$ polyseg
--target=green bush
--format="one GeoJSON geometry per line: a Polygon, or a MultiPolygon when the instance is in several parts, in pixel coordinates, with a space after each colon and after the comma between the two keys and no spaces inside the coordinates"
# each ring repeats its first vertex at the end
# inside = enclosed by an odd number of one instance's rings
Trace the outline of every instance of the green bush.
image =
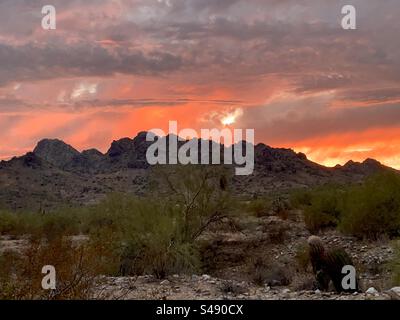
{"type": "MultiPolygon", "coordinates": [[[[52,213],[45,214],[38,218],[39,222],[36,225],[36,230],[34,230],[35,236],[39,237],[43,237],[49,240],[60,236],[61,235],[74,235],[79,234],[80,228],[79,215],[77,211],[69,210],[62,210],[52,213]]],[[[34,228],[35,226],[31,220],[31,225],[24,224],[27,226],[25,229],[34,228]]],[[[30,219],[32,220],[32,214],[30,219]]]]}
{"type": "Polygon", "coordinates": [[[176,166],[160,167],[153,171],[153,178],[158,188],[153,192],[153,196],[163,199],[163,204],[173,206],[179,210],[182,227],[182,236],[188,241],[192,241],[196,239],[213,223],[219,222],[228,215],[232,215],[235,205],[231,195],[230,179],[231,171],[220,166],[210,166],[189,165],[185,166],[176,166]]]}
{"type": "Polygon", "coordinates": [[[293,208],[300,209],[305,208],[303,207],[311,205],[312,197],[312,193],[310,190],[300,189],[301,190],[296,190],[291,193],[289,199],[290,204],[293,208]]]}
{"type": "Polygon", "coordinates": [[[224,172],[216,168],[209,169],[189,167],[159,168],[154,171],[158,191],[144,198],[137,198],[130,196],[114,194],[108,197],[98,205],[88,211],[83,224],[84,233],[88,233],[93,237],[114,237],[115,249],[120,253],[120,273],[125,275],[130,274],[153,274],[157,277],[162,278],[172,273],[193,272],[197,270],[199,265],[199,254],[194,242],[214,223],[218,222],[231,213],[232,203],[229,196],[228,180],[224,178],[221,186],[221,176],[224,172]]]}
{"type": "MultiPolygon", "coordinates": [[[[197,270],[199,265],[199,254],[195,242],[212,225],[219,222],[232,213],[235,206],[230,195],[230,183],[228,172],[221,167],[182,166],[172,167],[156,169],[154,179],[157,180],[157,192],[150,193],[145,197],[140,198],[122,194],[111,194],[99,203],[89,207],[65,209],[47,213],[18,213],[0,212],[0,233],[19,236],[29,235],[32,241],[44,241],[51,244],[55,239],[70,238],[74,235],[84,234],[89,236],[89,242],[93,242],[106,253],[115,253],[119,266],[113,273],[134,275],[145,274],[153,274],[160,278],[172,273],[193,272],[197,270]]],[[[105,265],[111,263],[104,260],[105,265]]]]}
{"type": "Polygon", "coordinates": [[[79,209],[73,209],[64,210],[60,209],[59,211],[43,214],[44,213],[10,212],[4,211],[0,212],[0,234],[15,236],[29,235],[34,237],[53,238],[59,235],[69,235],[78,234],[80,229],[79,209]]]}
{"type": "Polygon", "coordinates": [[[271,208],[272,205],[270,200],[265,198],[261,198],[263,199],[256,199],[248,201],[245,206],[245,210],[253,215],[257,217],[261,217],[269,215],[271,208]]]}
{"type": "Polygon", "coordinates": [[[336,227],[339,221],[341,213],[341,198],[343,193],[340,189],[330,186],[318,189],[311,193],[309,205],[304,207],[304,213],[305,223],[310,232],[314,233],[328,227],[336,227]]]}
{"type": "Polygon", "coordinates": [[[383,235],[391,237],[400,235],[400,176],[395,173],[387,172],[382,174],[376,175],[370,178],[362,185],[349,188],[344,198],[343,212],[339,226],[341,231],[360,237],[375,239],[383,235]]]}
{"type": "Polygon", "coordinates": [[[106,200],[110,207],[102,207],[108,217],[108,227],[115,233],[119,234],[116,239],[116,247],[120,254],[120,274],[125,275],[153,274],[159,278],[163,278],[169,274],[181,272],[196,271],[198,264],[198,259],[194,245],[194,241],[191,241],[183,236],[183,228],[182,217],[179,207],[166,205],[160,202],[151,201],[144,199],[119,199],[118,203],[122,204],[122,208],[117,209],[116,216],[120,219],[114,220],[109,216],[110,212],[109,208],[114,208],[112,200],[106,200]]]}
{"type": "Polygon", "coordinates": [[[5,234],[9,235],[13,235],[18,233],[19,227],[19,221],[18,217],[15,213],[11,213],[6,211],[2,211],[1,213],[0,211],[0,234],[5,235],[5,234]]]}
{"type": "Polygon", "coordinates": [[[98,204],[90,207],[85,211],[81,213],[81,232],[84,234],[94,235],[105,232],[112,232],[119,235],[125,229],[127,225],[134,217],[135,208],[139,202],[139,199],[129,195],[114,193],[115,194],[110,194],[98,204]]]}
{"type": "Polygon", "coordinates": [[[328,227],[338,227],[342,232],[362,238],[376,239],[382,236],[394,237],[400,235],[400,175],[396,173],[388,171],[372,176],[361,184],[344,187],[338,186],[326,186],[307,192],[299,192],[292,195],[291,202],[297,206],[303,209],[305,222],[308,229],[314,233],[328,227]]]}

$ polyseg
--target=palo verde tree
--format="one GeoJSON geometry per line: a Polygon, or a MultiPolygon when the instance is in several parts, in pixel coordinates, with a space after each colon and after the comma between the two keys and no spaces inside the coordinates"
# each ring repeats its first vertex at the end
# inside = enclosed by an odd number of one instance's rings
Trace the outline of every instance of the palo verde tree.
{"type": "Polygon", "coordinates": [[[174,206],[179,210],[179,215],[176,222],[179,226],[184,241],[195,241],[212,223],[216,223],[229,216],[233,209],[233,203],[231,193],[231,182],[232,170],[221,166],[189,165],[184,166],[180,165],[173,166],[169,165],[152,168],[153,183],[158,187],[159,196],[166,200],[165,204],[174,206]]]}

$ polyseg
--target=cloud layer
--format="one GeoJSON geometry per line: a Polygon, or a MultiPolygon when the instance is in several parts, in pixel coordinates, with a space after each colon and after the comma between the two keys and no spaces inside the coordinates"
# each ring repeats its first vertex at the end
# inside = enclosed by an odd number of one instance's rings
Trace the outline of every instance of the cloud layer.
{"type": "Polygon", "coordinates": [[[0,5],[0,113],[1,134],[0,158],[5,158],[31,150],[39,138],[50,137],[61,138],[81,149],[95,147],[105,151],[111,139],[135,135],[138,131],[159,128],[166,129],[170,120],[177,120],[181,127],[199,128],[230,126],[256,129],[256,140],[274,146],[292,147],[309,155],[312,159],[330,165],[373,157],[387,164],[400,168],[400,110],[400,43],[397,39],[400,31],[398,0],[352,0],[357,12],[357,30],[342,30],[341,25],[341,9],[348,1],[275,0],[51,0],[57,11],[57,29],[49,32],[41,28],[41,7],[50,3],[40,0],[1,0],[0,5]],[[234,114],[234,121],[222,121],[234,114]]]}

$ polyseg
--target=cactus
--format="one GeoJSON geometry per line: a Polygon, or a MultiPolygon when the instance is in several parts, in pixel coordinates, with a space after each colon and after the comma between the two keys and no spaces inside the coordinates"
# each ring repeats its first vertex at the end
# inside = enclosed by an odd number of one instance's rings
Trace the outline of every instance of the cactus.
{"type": "Polygon", "coordinates": [[[319,237],[311,236],[308,240],[310,251],[310,258],[314,273],[320,289],[326,291],[329,287],[329,283],[332,281],[334,287],[337,292],[353,292],[358,290],[358,285],[356,280],[356,287],[354,290],[350,289],[346,290],[342,288],[342,280],[344,276],[342,273],[342,268],[346,265],[354,265],[351,258],[344,249],[338,248],[327,250],[319,237]]]}
{"type": "Polygon", "coordinates": [[[342,287],[342,280],[344,276],[342,273],[342,268],[346,265],[354,265],[351,258],[344,249],[338,248],[334,248],[336,249],[329,250],[326,255],[326,260],[325,265],[327,272],[330,276],[336,291],[339,292],[353,292],[358,290],[358,287],[356,286],[355,290],[344,290],[342,287]]]}

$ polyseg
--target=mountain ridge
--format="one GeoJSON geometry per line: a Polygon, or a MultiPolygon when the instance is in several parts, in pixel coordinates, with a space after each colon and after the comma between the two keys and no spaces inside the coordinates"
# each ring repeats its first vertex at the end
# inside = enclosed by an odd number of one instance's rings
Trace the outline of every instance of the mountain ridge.
{"type": "MultiPolygon", "coordinates": [[[[153,142],[146,142],[146,136],[147,132],[142,131],[134,138],[125,137],[112,141],[108,150],[104,153],[94,148],[84,150],[80,152],[72,146],[59,139],[51,139],[45,138],[40,140],[32,152],[39,156],[41,158],[57,166],[62,166],[67,160],[71,160],[75,157],[80,156],[93,157],[102,157],[107,156],[114,158],[124,155],[127,153],[133,153],[137,151],[138,147],[143,147],[143,143],[148,146],[153,142]],[[49,159],[49,152],[56,156],[61,152],[64,156],[62,162],[55,163],[54,159],[49,159]],[[47,144],[49,147],[45,148],[43,147],[47,144]]],[[[265,150],[269,150],[263,155],[270,156],[278,153],[283,154],[291,155],[311,162],[326,169],[339,168],[347,168],[362,165],[378,165],[389,168],[375,159],[368,158],[361,162],[350,160],[343,165],[338,164],[333,167],[328,167],[324,165],[308,159],[307,155],[301,152],[297,152],[290,148],[276,148],[263,143],[259,143],[254,146],[255,154],[260,153],[265,150]]],[[[185,143],[186,141],[178,142],[181,144],[185,143]]],[[[169,138],[167,136],[160,138],[169,138]]],[[[220,144],[223,148],[224,144],[220,144]]],[[[9,160],[3,160],[2,162],[7,161],[9,160]]],[[[200,141],[202,139],[196,139],[200,141]]]]}
{"type": "MultiPolygon", "coordinates": [[[[151,167],[146,160],[146,150],[153,142],[146,141],[146,132],[142,132],[133,138],[123,138],[112,142],[107,152],[103,153],[95,149],[79,151],[59,139],[41,139],[33,150],[22,156],[0,162],[0,204],[15,209],[53,207],[61,203],[74,204],[88,204],[96,202],[107,194],[113,192],[126,192],[138,195],[148,192],[151,167]]],[[[312,187],[329,183],[340,183],[344,184],[358,182],[370,175],[381,170],[397,170],[385,166],[373,158],[360,162],[350,161],[343,166],[327,167],[309,160],[304,153],[296,153],[293,149],[274,148],[262,143],[255,145],[255,163],[253,175],[245,176],[234,176],[233,181],[234,192],[240,195],[254,197],[284,192],[294,189],[312,187]]],[[[224,145],[220,144],[220,151],[223,158],[224,145]]],[[[212,144],[219,144],[208,140],[210,151],[212,144]]],[[[181,141],[178,147],[187,141],[181,141]]]]}

